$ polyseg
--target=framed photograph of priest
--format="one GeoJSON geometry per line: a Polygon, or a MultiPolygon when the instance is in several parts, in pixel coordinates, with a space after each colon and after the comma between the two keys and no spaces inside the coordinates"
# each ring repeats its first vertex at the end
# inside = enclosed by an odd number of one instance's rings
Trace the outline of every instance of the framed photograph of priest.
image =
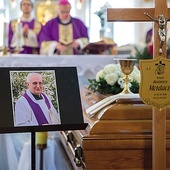
{"type": "Polygon", "coordinates": [[[58,101],[56,84],[56,80],[55,71],[53,70],[44,70],[46,71],[41,70],[35,71],[10,71],[11,89],[12,96],[14,125],[15,127],[18,126],[36,126],[49,125],[60,124],[60,116],[58,106],[58,101]]]}

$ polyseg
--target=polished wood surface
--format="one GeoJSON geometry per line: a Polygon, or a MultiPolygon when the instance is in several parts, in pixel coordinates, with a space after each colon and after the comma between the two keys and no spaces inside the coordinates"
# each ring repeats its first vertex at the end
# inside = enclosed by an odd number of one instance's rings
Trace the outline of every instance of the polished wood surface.
{"type": "MultiPolygon", "coordinates": [[[[120,100],[111,104],[98,112],[91,119],[86,112],[84,107],[84,118],[85,122],[88,122],[88,127],[84,130],[72,131],[72,146],[76,146],[79,144],[82,148],[82,156],[81,160],[84,162],[84,166],[79,168],[90,170],[99,169],[105,170],[106,169],[132,169],[136,170],[138,169],[145,170],[152,169],[152,108],[144,104],[139,100],[120,100]]],[[[87,107],[100,100],[106,96],[90,93],[87,88],[81,91],[83,102],[83,106],[87,107]]],[[[167,108],[167,131],[166,142],[167,148],[166,157],[167,169],[170,169],[170,112],[167,108]]],[[[71,159],[74,159],[75,154],[72,154],[71,159]]],[[[72,161],[74,165],[76,161],[72,161]]]]}

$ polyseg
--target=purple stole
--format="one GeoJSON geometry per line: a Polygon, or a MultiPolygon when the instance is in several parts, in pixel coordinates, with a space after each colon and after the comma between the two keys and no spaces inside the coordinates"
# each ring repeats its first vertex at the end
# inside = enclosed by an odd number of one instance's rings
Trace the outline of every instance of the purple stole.
{"type": "MultiPolygon", "coordinates": [[[[25,97],[33,111],[39,125],[45,124],[49,124],[49,123],[44,115],[43,111],[42,110],[39,105],[32,100],[28,95],[26,92],[23,96],[25,97]]],[[[50,105],[49,101],[46,96],[42,93],[43,96],[45,100],[46,106],[47,104],[48,109],[50,109],[50,105]]]]}

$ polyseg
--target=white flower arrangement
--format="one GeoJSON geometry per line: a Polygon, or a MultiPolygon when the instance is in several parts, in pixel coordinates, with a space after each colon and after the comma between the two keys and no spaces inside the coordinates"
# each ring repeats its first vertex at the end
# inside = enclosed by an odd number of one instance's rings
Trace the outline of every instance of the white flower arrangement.
{"type": "MultiPolygon", "coordinates": [[[[123,90],[124,86],[124,81],[123,79],[125,75],[122,72],[120,66],[120,64],[109,64],[104,67],[104,68],[97,72],[96,77],[95,79],[89,79],[90,84],[88,88],[95,92],[97,92],[96,91],[103,94],[117,94],[121,92],[123,90]]],[[[139,89],[140,79],[140,72],[139,70],[135,65],[134,68],[132,72],[129,76],[130,80],[129,85],[130,90],[134,93],[138,93],[139,89]]]]}

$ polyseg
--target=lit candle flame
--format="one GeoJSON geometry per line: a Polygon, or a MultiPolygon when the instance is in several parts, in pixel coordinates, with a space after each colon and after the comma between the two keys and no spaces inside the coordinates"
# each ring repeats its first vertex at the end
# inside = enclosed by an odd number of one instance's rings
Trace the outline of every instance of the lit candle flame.
{"type": "Polygon", "coordinates": [[[20,18],[17,19],[18,25],[21,21],[20,18]]]}

